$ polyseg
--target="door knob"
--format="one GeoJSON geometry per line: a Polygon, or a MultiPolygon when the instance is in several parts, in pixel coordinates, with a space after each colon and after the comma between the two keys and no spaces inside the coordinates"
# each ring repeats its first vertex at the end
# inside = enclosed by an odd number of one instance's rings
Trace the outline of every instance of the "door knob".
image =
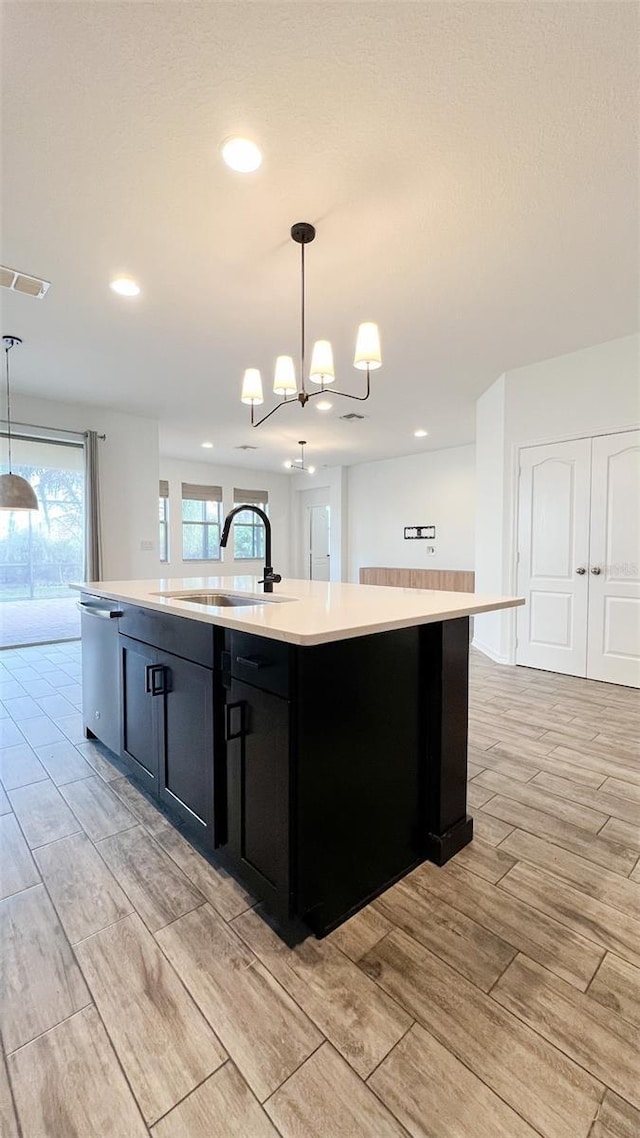
{"type": "Polygon", "coordinates": [[[575,572],[579,575],[584,575],[586,571],[585,567],[578,567],[575,572]]]}
{"type": "Polygon", "coordinates": [[[601,568],[596,566],[596,567],[591,568],[591,573],[594,575],[600,575],[601,573],[601,568]]]}

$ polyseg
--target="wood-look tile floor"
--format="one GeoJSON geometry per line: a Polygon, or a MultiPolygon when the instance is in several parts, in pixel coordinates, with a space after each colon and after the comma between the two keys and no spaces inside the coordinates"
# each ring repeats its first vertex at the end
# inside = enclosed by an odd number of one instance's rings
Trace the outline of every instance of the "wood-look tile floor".
{"type": "Polygon", "coordinates": [[[206,1138],[577,1138],[638,1138],[640,1127],[640,696],[638,691],[526,669],[502,667],[472,654],[469,787],[476,839],[443,869],[426,863],[322,942],[311,939],[291,951],[277,938],[243,888],[197,853],[128,779],[102,746],[81,741],[79,644],[0,652],[0,804],[3,1057],[0,1066],[0,1129],[4,1138],[206,1138]]]}

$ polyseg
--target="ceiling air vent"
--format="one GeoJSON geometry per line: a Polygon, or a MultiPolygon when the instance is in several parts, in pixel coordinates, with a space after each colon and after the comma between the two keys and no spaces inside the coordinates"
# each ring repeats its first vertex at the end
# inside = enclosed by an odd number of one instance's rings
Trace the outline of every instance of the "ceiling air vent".
{"type": "Polygon", "coordinates": [[[50,286],[50,282],[18,271],[4,266],[0,266],[0,286],[5,287],[13,291],[25,294],[40,299],[44,297],[50,286]]]}
{"type": "Polygon", "coordinates": [[[260,449],[256,446],[245,444],[241,445],[235,447],[235,449],[246,451],[250,451],[260,449]]]}
{"type": "Polygon", "coordinates": [[[361,420],[365,420],[365,416],[358,413],[353,412],[340,416],[340,419],[350,422],[361,420]]]}

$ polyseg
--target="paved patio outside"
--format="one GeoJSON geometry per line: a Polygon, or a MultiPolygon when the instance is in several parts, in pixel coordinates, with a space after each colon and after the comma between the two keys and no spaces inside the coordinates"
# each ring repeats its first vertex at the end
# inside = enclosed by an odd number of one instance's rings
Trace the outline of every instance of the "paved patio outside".
{"type": "Polygon", "coordinates": [[[15,646],[42,643],[80,638],[80,615],[76,607],[77,598],[73,596],[50,599],[31,599],[4,601],[0,600],[0,648],[15,646]]]}

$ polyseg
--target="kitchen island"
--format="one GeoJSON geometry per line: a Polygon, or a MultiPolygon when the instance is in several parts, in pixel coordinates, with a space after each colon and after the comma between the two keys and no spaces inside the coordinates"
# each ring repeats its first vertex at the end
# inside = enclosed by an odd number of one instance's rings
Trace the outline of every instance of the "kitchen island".
{"type": "Polygon", "coordinates": [[[251,577],[206,577],[82,585],[84,724],[86,735],[99,738],[119,756],[129,772],[192,839],[261,899],[288,939],[327,933],[426,858],[442,864],[472,839],[472,822],[466,811],[469,616],[524,603],[517,598],[319,582],[285,580],[267,595],[251,577]]]}

